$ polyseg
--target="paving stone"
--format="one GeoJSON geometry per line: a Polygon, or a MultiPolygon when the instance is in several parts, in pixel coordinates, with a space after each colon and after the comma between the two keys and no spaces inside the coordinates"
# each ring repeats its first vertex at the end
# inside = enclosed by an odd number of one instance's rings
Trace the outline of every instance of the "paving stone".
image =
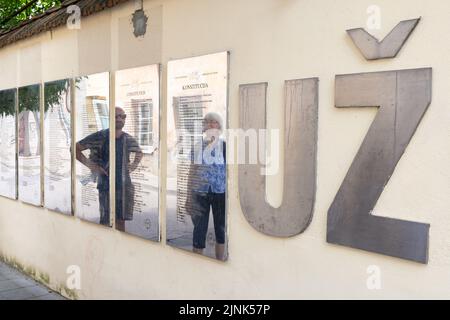
{"type": "Polygon", "coordinates": [[[39,284],[29,277],[19,272],[6,264],[0,262],[0,300],[23,300],[27,299],[40,300],[65,300],[65,298],[55,293],[44,286],[39,284]]]}
{"type": "Polygon", "coordinates": [[[66,300],[65,298],[56,294],[49,294],[51,293],[44,295],[30,298],[26,300],[66,300]]]}
{"type": "Polygon", "coordinates": [[[29,288],[33,288],[34,287],[29,287],[27,288],[21,288],[0,292],[0,294],[4,300],[22,300],[34,297],[36,296],[33,292],[28,290],[29,288]]]}
{"type": "Polygon", "coordinates": [[[22,279],[14,279],[12,280],[8,280],[0,281],[0,292],[3,292],[15,289],[32,286],[35,285],[35,284],[30,281],[22,279]]]}

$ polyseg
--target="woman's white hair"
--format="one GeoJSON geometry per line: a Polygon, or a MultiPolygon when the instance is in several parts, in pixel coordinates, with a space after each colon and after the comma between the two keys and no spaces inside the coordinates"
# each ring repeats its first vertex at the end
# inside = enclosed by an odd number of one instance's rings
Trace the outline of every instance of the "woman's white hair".
{"type": "Polygon", "coordinates": [[[220,126],[220,130],[223,131],[223,120],[220,114],[219,114],[215,112],[209,112],[204,116],[204,120],[214,120],[218,122],[220,126]]]}

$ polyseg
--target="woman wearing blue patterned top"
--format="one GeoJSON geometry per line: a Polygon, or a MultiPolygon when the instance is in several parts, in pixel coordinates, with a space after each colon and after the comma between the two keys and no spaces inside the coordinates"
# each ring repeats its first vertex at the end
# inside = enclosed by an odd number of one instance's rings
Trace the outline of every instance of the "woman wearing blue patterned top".
{"type": "Polygon", "coordinates": [[[202,139],[202,148],[196,152],[192,158],[193,162],[189,175],[189,188],[191,191],[192,203],[190,206],[191,216],[194,227],[193,234],[193,251],[202,254],[205,247],[206,236],[208,227],[210,210],[212,210],[216,241],[215,250],[216,258],[223,261],[225,257],[225,203],[226,181],[226,145],[224,140],[220,136],[223,128],[222,119],[219,114],[211,112],[204,116],[204,131],[205,135],[202,139]]]}

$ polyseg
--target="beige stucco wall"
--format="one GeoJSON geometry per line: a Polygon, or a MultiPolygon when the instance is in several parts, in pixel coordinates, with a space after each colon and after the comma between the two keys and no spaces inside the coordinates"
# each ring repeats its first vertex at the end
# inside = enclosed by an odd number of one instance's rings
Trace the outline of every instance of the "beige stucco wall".
{"type": "MultiPolygon", "coordinates": [[[[129,20],[136,5],[132,2],[82,20],[81,31],[69,30],[63,27],[0,50],[0,89],[91,73],[157,63],[163,66],[162,116],[165,120],[166,69],[168,60],[229,50],[231,54],[229,107],[230,127],[238,127],[238,85],[247,83],[268,81],[269,127],[279,127],[283,118],[279,110],[282,103],[283,80],[299,78],[319,77],[319,122],[317,195],[312,223],[303,234],[287,239],[272,238],[257,232],[247,223],[240,208],[236,167],[230,167],[228,224],[229,260],[224,263],[170,247],[164,243],[164,191],[161,196],[162,243],[152,243],[109,229],[0,197],[0,253],[35,272],[37,277],[48,278],[50,287],[58,289],[66,284],[68,265],[81,266],[82,288],[74,293],[79,299],[98,298],[220,299],[337,298],[450,298],[450,111],[450,69],[448,57],[450,43],[448,15],[450,4],[447,0],[424,1],[420,0],[321,0],[161,0],[155,1],[145,0],[144,7],[150,16],[149,33],[142,39],[134,40],[129,20]],[[334,109],[334,75],[339,74],[415,68],[433,67],[433,90],[432,103],[374,210],[375,214],[421,222],[430,223],[429,264],[425,265],[325,243],[327,211],[376,113],[374,108],[334,109]],[[401,20],[422,16],[422,20],[396,59],[371,62],[365,60],[345,33],[346,28],[365,27],[368,16],[366,10],[372,3],[381,7],[382,29],[372,33],[382,38],[401,20]],[[379,266],[381,273],[381,290],[369,290],[366,285],[369,265],[379,266]]],[[[269,199],[274,205],[281,202],[281,176],[269,179],[269,199]]],[[[162,124],[162,143],[166,137],[162,124]]]]}

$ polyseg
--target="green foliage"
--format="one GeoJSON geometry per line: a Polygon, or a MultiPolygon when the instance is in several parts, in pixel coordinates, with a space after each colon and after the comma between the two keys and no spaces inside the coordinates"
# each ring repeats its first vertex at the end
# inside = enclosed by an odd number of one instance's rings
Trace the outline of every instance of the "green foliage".
{"type": "MultiPolygon", "coordinates": [[[[61,5],[61,0],[39,0],[25,10],[0,26],[0,31],[10,29],[16,26],[22,22],[42,13],[51,8],[57,5],[61,5]]],[[[9,17],[32,1],[33,0],[0,0],[0,23],[2,23],[5,19],[9,17]]]]}
{"type": "MultiPolygon", "coordinates": [[[[50,107],[57,104],[61,102],[62,98],[62,95],[66,93],[70,87],[70,83],[68,79],[45,83],[44,90],[44,111],[47,112],[50,107]]],[[[19,112],[26,111],[39,111],[40,91],[39,85],[34,85],[30,86],[24,87],[19,88],[19,112]]]]}
{"type": "Polygon", "coordinates": [[[30,85],[32,86],[28,86],[19,88],[18,92],[19,98],[19,113],[23,111],[39,111],[40,107],[40,85],[30,85]]]}
{"type": "Polygon", "coordinates": [[[67,93],[66,92],[68,91],[70,84],[69,80],[65,79],[67,80],[61,80],[48,83],[45,84],[44,93],[44,100],[45,98],[44,105],[45,111],[47,111],[51,106],[56,105],[60,103],[62,99],[62,95],[67,93]]]}
{"type": "MultiPolygon", "coordinates": [[[[67,79],[47,83],[44,85],[44,112],[48,111],[49,108],[62,102],[62,97],[66,94],[70,87],[70,81],[67,79]]],[[[18,89],[19,101],[19,112],[26,111],[39,111],[40,101],[40,85],[32,85],[30,86],[22,87],[18,89]]],[[[0,91],[0,116],[14,115],[15,109],[16,89],[11,89],[0,91]]],[[[76,79],[77,84],[81,79],[76,79]]]]}
{"type": "Polygon", "coordinates": [[[16,91],[15,89],[12,89],[8,90],[0,91],[0,116],[3,116],[14,115],[15,111],[15,103],[16,91]]]}
{"type": "MultiPolygon", "coordinates": [[[[13,28],[22,22],[44,12],[50,8],[61,4],[62,0],[38,0],[25,10],[12,18],[0,26],[0,32],[13,28]]],[[[40,93],[40,85],[34,85],[25,87],[19,88],[19,112],[24,111],[39,111],[40,93]]],[[[46,111],[53,105],[61,102],[62,94],[65,94],[70,85],[69,80],[62,80],[50,83],[45,86],[45,96],[44,107],[46,111]]],[[[28,4],[34,0],[0,0],[0,23],[28,4]]],[[[11,90],[0,91],[0,116],[7,115],[13,115],[15,111],[15,89],[11,90]]]]}

